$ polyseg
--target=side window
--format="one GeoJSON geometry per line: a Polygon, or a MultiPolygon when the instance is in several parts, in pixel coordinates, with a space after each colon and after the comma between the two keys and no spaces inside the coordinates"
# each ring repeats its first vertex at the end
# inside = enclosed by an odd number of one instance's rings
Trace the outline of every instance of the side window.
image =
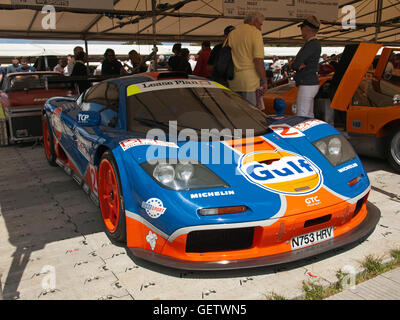
{"type": "Polygon", "coordinates": [[[106,105],[106,97],[105,95],[107,86],[107,82],[104,82],[92,87],[87,93],[85,97],[83,102],[90,103],[94,103],[102,105],[106,105]]]}
{"type": "Polygon", "coordinates": [[[111,82],[103,82],[91,88],[86,95],[83,101],[82,106],[82,111],[94,111],[99,112],[102,120],[102,125],[110,127],[115,127],[118,122],[119,100],[119,93],[118,86],[111,82]]]}

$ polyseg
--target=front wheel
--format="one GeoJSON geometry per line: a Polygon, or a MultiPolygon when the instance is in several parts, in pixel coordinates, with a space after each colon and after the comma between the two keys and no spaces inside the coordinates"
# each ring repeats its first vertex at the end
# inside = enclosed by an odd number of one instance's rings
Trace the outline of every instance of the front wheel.
{"type": "Polygon", "coordinates": [[[389,162],[394,169],[398,172],[400,172],[400,129],[398,129],[390,136],[387,149],[388,158],[389,162]]]}
{"type": "Polygon", "coordinates": [[[112,239],[119,242],[126,242],[126,220],[124,210],[122,193],[118,169],[115,159],[110,151],[106,151],[103,155],[100,162],[98,174],[98,189],[100,208],[107,235],[112,239]]]}

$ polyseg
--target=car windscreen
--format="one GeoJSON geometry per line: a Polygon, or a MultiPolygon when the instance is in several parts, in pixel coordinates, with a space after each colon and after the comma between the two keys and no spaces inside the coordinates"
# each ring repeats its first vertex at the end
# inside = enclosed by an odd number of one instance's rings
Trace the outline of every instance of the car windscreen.
{"type": "Polygon", "coordinates": [[[127,124],[128,130],[133,131],[147,133],[150,129],[155,127],[163,129],[168,127],[170,121],[176,121],[176,125],[179,131],[185,128],[195,129],[198,133],[202,129],[206,129],[211,130],[216,129],[220,131],[227,129],[233,133],[235,129],[242,130],[242,136],[246,136],[246,129],[254,130],[254,135],[261,135],[267,133],[268,127],[265,113],[261,112],[236,93],[226,89],[207,87],[180,87],[157,90],[154,90],[128,95],[127,102],[127,124]]]}
{"type": "Polygon", "coordinates": [[[15,91],[34,90],[40,89],[43,90],[58,89],[62,89],[67,90],[70,86],[67,82],[63,81],[66,79],[62,75],[52,74],[30,74],[26,74],[16,75],[9,77],[8,82],[7,91],[11,92],[15,91]]]}

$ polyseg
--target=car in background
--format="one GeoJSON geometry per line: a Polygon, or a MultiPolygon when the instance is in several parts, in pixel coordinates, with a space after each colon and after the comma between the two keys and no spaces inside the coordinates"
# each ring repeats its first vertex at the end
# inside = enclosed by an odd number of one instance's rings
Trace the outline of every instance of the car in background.
{"type": "Polygon", "coordinates": [[[25,73],[10,73],[4,78],[0,92],[0,115],[1,129],[0,127],[1,144],[6,145],[10,143],[29,141],[41,139],[42,135],[42,127],[41,118],[43,106],[46,100],[55,96],[74,96],[75,90],[71,88],[71,84],[65,81],[66,77],[56,72],[27,72],[25,73]]]}
{"type": "MultiPolygon", "coordinates": [[[[315,99],[314,108],[315,117],[323,120],[333,125],[344,133],[360,155],[364,155],[387,159],[396,171],[400,173],[400,71],[393,64],[393,57],[399,57],[400,50],[396,48],[383,48],[375,68],[372,67],[377,54],[381,49],[383,45],[370,43],[362,43],[358,45],[350,45],[346,46],[336,71],[332,77],[320,77],[320,89],[315,99]]],[[[267,114],[274,114],[273,104],[276,98],[284,99],[287,106],[284,114],[291,115],[295,114],[295,103],[298,89],[293,85],[288,84],[268,90],[264,96],[264,102],[267,114]]]]}
{"type": "Polygon", "coordinates": [[[113,240],[125,243],[135,256],[170,267],[191,270],[235,269],[279,264],[306,258],[365,239],[374,229],[380,218],[379,210],[367,201],[371,185],[362,163],[347,140],[335,129],[322,121],[297,117],[268,117],[240,96],[216,82],[182,73],[166,72],[154,72],[103,81],[89,89],[78,98],[53,97],[46,102],[43,112],[43,135],[45,156],[50,165],[59,166],[76,181],[99,207],[106,234],[113,240]]]}

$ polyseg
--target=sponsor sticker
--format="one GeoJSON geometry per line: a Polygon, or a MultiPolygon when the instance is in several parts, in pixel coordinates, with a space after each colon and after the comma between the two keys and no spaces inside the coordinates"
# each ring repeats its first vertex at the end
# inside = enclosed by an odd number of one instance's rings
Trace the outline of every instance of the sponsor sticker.
{"type": "Polygon", "coordinates": [[[146,240],[149,244],[152,250],[154,251],[154,250],[156,246],[156,242],[158,238],[156,234],[151,232],[150,230],[147,236],[146,235],[146,240]]]}
{"type": "Polygon", "coordinates": [[[191,199],[206,198],[213,197],[217,197],[226,196],[235,195],[235,192],[231,190],[229,191],[220,191],[208,192],[198,193],[194,193],[190,195],[191,199]]]}
{"type": "Polygon", "coordinates": [[[313,196],[315,197],[312,197],[305,199],[305,202],[308,207],[317,206],[321,204],[321,201],[318,196],[313,196]]]}
{"type": "Polygon", "coordinates": [[[321,186],[323,182],[323,177],[320,168],[315,165],[312,161],[298,154],[285,150],[276,150],[274,151],[263,151],[255,152],[243,155],[239,160],[238,170],[248,181],[260,187],[273,192],[288,195],[304,195],[312,193],[318,190],[321,186]]]}
{"type": "Polygon", "coordinates": [[[156,198],[151,198],[145,202],[143,201],[141,205],[142,207],[151,218],[156,219],[158,218],[165,213],[166,209],[163,205],[163,203],[160,199],[156,198]]]}
{"type": "Polygon", "coordinates": [[[314,119],[310,120],[308,120],[297,125],[292,128],[294,128],[302,132],[307,130],[318,125],[324,124],[325,122],[320,120],[314,119]]]}
{"type": "Polygon", "coordinates": [[[305,135],[303,133],[296,128],[291,126],[287,124],[284,124],[280,125],[271,125],[270,128],[271,129],[282,138],[297,138],[302,137],[305,135]]]}
{"type": "Polygon", "coordinates": [[[179,148],[177,144],[176,143],[163,141],[148,139],[140,139],[134,138],[136,139],[128,139],[121,142],[120,143],[121,148],[125,151],[133,147],[149,145],[160,146],[174,148],[179,148]]]}
{"type": "Polygon", "coordinates": [[[132,85],[127,88],[127,95],[128,97],[139,93],[152,91],[157,90],[161,90],[179,88],[190,88],[197,87],[216,88],[220,88],[227,89],[220,85],[215,82],[206,80],[197,80],[175,79],[170,80],[165,80],[146,82],[132,85]]]}
{"type": "Polygon", "coordinates": [[[338,169],[338,172],[342,173],[344,172],[352,169],[358,167],[358,164],[357,163],[353,163],[353,164],[346,166],[342,168],[338,169]]]}

